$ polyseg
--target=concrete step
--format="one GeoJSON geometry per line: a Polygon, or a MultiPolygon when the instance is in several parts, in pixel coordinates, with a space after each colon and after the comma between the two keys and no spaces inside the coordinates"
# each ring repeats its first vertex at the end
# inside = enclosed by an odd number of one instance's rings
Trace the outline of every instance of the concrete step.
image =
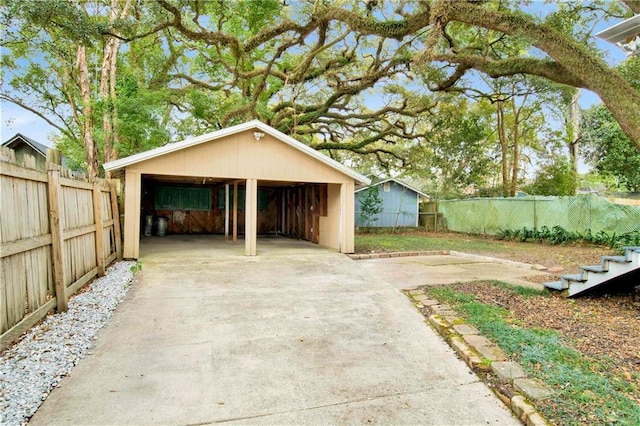
{"type": "Polygon", "coordinates": [[[545,282],[544,285],[545,287],[556,290],[564,290],[568,288],[568,284],[567,286],[563,281],[555,281],[551,282],[545,282]]]}
{"type": "Polygon", "coordinates": [[[626,285],[633,284],[640,284],[640,247],[631,246],[629,247],[624,247],[624,255],[618,256],[603,256],[601,265],[590,265],[581,267],[580,273],[563,275],[559,281],[550,282],[543,284],[548,288],[558,290],[567,290],[567,296],[572,297],[597,287],[611,283],[618,284],[622,282],[626,285]]]}
{"type": "Polygon", "coordinates": [[[561,276],[561,280],[564,280],[570,282],[586,282],[588,278],[584,275],[588,275],[586,274],[579,273],[577,274],[566,274],[561,276]]]}
{"type": "Polygon", "coordinates": [[[607,272],[608,271],[608,267],[604,267],[606,266],[602,264],[600,265],[594,265],[582,266],[581,269],[588,272],[599,273],[607,272]]]}
{"type": "Polygon", "coordinates": [[[604,262],[605,261],[620,263],[628,263],[632,260],[628,259],[626,256],[603,256],[602,258],[604,262]]]}

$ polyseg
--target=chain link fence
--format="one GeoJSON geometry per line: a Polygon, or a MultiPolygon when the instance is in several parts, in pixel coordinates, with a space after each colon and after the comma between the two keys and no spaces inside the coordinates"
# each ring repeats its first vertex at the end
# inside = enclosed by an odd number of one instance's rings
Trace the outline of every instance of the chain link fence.
{"type": "Polygon", "coordinates": [[[588,228],[593,233],[604,231],[610,233],[623,234],[640,230],[640,207],[614,204],[606,199],[595,195],[579,195],[571,197],[490,198],[484,199],[444,200],[439,201],[439,212],[444,216],[447,228],[452,231],[479,234],[495,235],[501,230],[517,230],[525,227],[534,228],[559,226],[568,231],[584,233],[588,228]]]}

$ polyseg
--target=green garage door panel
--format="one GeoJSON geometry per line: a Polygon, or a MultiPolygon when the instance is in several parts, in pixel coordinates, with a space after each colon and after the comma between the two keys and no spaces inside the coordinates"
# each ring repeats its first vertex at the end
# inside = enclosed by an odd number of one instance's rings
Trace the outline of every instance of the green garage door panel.
{"type": "Polygon", "coordinates": [[[211,200],[212,196],[212,192],[210,188],[181,187],[175,186],[158,186],[155,190],[155,208],[158,210],[211,210],[212,206],[211,200]]]}

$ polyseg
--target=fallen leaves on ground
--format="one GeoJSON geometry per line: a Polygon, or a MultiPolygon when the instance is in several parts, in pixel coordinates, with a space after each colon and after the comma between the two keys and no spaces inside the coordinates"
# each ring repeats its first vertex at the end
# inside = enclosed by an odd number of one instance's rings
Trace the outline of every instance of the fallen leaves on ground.
{"type": "MultiPolygon", "coordinates": [[[[452,286],[456,290],[475,295],[479,301],[506,309],[523,327],[549,329],[557,332],[576,349],[587,356],[606,357],[613,359],[617,373],[640,389],[640,286],[628,293],[567,299],[559,296],[530,296],[526,297],[516,296],[510,291],[487,282],[458,283],[452,286]]],[[[640,401],[640,395],[633,395],[634,398],[640,401]]]]}

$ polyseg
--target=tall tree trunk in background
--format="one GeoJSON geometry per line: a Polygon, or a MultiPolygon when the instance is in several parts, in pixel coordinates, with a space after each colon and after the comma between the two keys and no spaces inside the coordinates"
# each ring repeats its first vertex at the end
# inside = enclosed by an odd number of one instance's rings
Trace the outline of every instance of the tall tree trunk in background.
{"type": "Polygon", "coordinates": [[[82,103],[82,135],[84,146],[86,151],[87,171],[89,178],[95,178],[99,176],[99,170],[97,150],[94,139],[93,107],[91,93],[91,87],[87,61],[86,48],[81,42],[77,48],[77,53],[76,57],[78,72],[78,81],[81,93],[82,103]]]}
{"type": "Polygon", "coordinates": [[[509,181],[508,158],[508,142],[506,136],[504,113],[504,104],[502,100],[498,100],[496,104],[498,133],[498,137],[501,151],[501,160],[503,196],[508,196],[509,181]]]}
{"type": "MultiPolygon", "coordinates": [[[[111,35],[107,35],[103,52],[103,59],[101,72],[100,89],[101,98],[104,102],[103,119],[104,147],[104,162],[109,162],[118,159],[118,152],[116,148],[119,143],[118,117],[116,85],[117,73],[117,64],[119,47],[121,43],[120,39],[111,35]]],[[[123,19],[127,17],[131,6],[131,0],[126,0],[121,13],[119,10],[119,0],[112,0],[109,18],[109,22],[112,23],[119,19],[123,19]]],[[[107,171],[107,178],[111,178],[111,173],[107,171]]]]}
{"type": "Polygon", "coordinates": [[[114,135],[117,131],[117,123],[115,123],[114,115],[116,110],[116,98],[111,96],[111,79],[115,66],[115,59],[117,56],[117,42],[115,38],[111,36],[107,36],[104,49],[100,83],[100,93],[103,104],[103,138],[104,162],[108,162],[114,159],[114,135]]]}
{"type": "Polygon", "coordinates": [[[514,117],[513,130],[513,144],[512,167],[512,175],[510,185],[509,195],[513,197],[516,192],[518,181],[520,154],[520,124],[519,122],[521,109],[518,108],[515,101],[515,98],[511,98],[511,106],[514,117]]]}
{"type": "Polygon", "coordinates": [[[571,106],[571,113],[570,117],[571,121],[571,139],[568,146],[569,150],[570,162],[572,169],[577,178],[579,150],[578,144],[581,138],[580,125],[580,108],[579,103],[580,93],[579,89],[576,89],[572,97],[571,106]]]}

